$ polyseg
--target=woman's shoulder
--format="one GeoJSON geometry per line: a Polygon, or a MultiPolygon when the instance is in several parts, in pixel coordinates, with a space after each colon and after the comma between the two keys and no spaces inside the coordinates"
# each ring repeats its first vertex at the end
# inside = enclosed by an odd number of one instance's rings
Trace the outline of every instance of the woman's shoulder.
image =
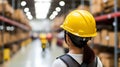
{"type": "Polygon", "coordinates": [[[53,62],[52,67],[67,67],[65,63],[60,59],[59,58],[57,59],[53,62]]]}

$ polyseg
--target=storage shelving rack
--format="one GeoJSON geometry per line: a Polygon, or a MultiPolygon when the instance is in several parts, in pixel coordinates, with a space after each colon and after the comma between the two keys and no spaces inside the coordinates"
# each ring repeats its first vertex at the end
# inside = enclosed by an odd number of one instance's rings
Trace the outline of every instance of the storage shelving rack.
{"type": "MultiPolygon", "coordinates": [[[[4,39],[4,33],[7,25],[10,26],[15,27],[13,28],[18,28],[27,32],[29,32],[31,30],[29,26],[28,28],[28,26],[23,24],[18,21],[12,20],[14,19],[9,19],[9,18],[5,16],[4,10],[3,10],[1,15],[0,16],[0,26],[1,38],[3,39],[0,39],[2,43],[1,45],[3,46],[0,46],[0,50],[2,50],[2,53],[4,49],[10,47],[11,45],[10,44],[21,42],[30,38],[30,36],[26,36],[25,38],[17,40],[18,41],[15,41],[8,43],[3,44],[5,43],[3,43],[4,39]]],[[[15,1],[13,0],[12,1],[12,6],[14,9],[15,4],[14,6],[15,1]]],[[[4,59],[3,58],[2,63],[0,60],[0,64],[4,63],[4,59]]],[[[10,31],[13,33],[15,32],[10,31]]],[[[1,0],[3,1],[5,0],[1,0]]],[[[3,8],[4,8],[4,7],[3,6],[3,8]]]]}
{"type": "MultiPolygon", "coordinates": [[[[115,17],[119,17],[120,18],[120,12],[111,13],[106,15],[102,15],[102,16],[95,17],[97,23],[98,22],[99,23],[101,21],[103,22],[105,20],[105,21],[110,19],[114,19],[115,17]],[[99,21],[99,22],[98,21],[99,21]]],[[[119,67],[117,66],[118,65],[118,56],[117,55],[118,55],[118,53],[120,53],[120,49],[119,50],[117,45],[118,44],[118,40],[117,40],[117,34],[115,34],[115,43],[113,48],[114,49],[114,61],[115,63],[114,63],[114,67],[119,67]]],[[[117,22],[117,21],[115,21],[113,22],[114,25],[114,22],[117,22]]],[[[117,33],[117,31],[116,30],[114,30],[117,33]]],[[[117,27],[117,26],[114,26],[114,27],[117,27]]],[[[98,45],[99,46],[99,45],[98,45]]],[[[100,46],[101,46],[101,45],[100,46]]],[[[104,47],[105,47],[105,46],[104,47]]]]}
{"type": "MultiPolygon", "coordinates": [[[[114,0],[114,12],[109,14],[104,15],[96,17],[95,18],[97,23],[105,21],[109,21],[110,23],[112,22],[108,20],[113,19],[114,21],[113,20],[114,33],[115,33],[114,36],[115,42],[114,43],[114,47],[109,48],[113,50],[112,52],[114,53],[114,67],[118,67],[118,53],[120,53],[120,50],[117,45],[118,45],[118,37],[117,39],[118,35],[117,37],[118,33],[118,18],[120,18],[120,12],[117,11],[117,0],[114,0]]],[[[104,47],[106,48],[106,46],[101,46],[104,47]]],[[[102,45],[98,45],[96,46],[100,46],[102,45]]]]}

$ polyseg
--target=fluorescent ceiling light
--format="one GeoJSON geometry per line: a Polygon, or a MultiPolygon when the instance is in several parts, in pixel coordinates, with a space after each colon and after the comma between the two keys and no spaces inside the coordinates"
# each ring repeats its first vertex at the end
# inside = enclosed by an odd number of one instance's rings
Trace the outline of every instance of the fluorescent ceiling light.
{"type": "Polygon", "coordinates": [[[51,2],[51,0],[35,0],[33,1],[44,2],[51,2]]]}
{"type": "Polygon", "coordinates": [[[55,18],[55,15],[52,14],[49,18],[52,20],[55,18]]]}
{"type": "Polygon", "coordinates": [[[31,15],[31,12],[27,12],[26,14],[27,16],[31,15]]]}
{"type": "MultiPolygon", "coordinates": [[[[49,12],[50,4],[52,3],[48,2],[36,2],[35,4],[36,16],[37,19],[45,19],[47,16],[48,10],[49,12]]],[[[40,0],[40,1],[41,1],[42,0],[40,0]]]]}
{"type": "Polygon", "coordinates": [[[26,5],[26,1],[22,1],[21,4],[21,6],[25,6],[26,5]]]}
{"type": "Polygon", "coordinates": [[[61,8],[60,7],[56,7],[55,11],[56,10],[58,12],[62,11],[61,10],[61,8]]]}
{"type": "Polygon", "coordinates": [[[59,4],[60,6],[64,6],[65,4],[65,2],[64,1],[60,1],[59,4]]]}
{"type": "Polygon", "coordinates": [[[58,12],[57,11],[53,11],[53,15],[56,15],[54,16],[58,15],[58,12]]]}
{"type": "Polygon", "coordinates": [[[27,16],[29,20],[32,20],[33,19],[32,15],[29,15],[27,16]]]}
{"type": "Polygon", "coordinates": [[[24,8],[24,12],[28,12],[29,10],[29,8],[24,8]]]}

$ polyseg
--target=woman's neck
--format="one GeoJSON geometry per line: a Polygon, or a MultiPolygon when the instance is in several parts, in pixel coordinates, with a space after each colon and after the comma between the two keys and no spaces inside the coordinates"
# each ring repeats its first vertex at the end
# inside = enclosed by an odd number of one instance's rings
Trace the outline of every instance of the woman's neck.
{"type": "Polygon", "coordinates": [[[83,54],[83,49],[81,48],[73,47],[69,49],[69,53],[74,54],[83,54]]]}

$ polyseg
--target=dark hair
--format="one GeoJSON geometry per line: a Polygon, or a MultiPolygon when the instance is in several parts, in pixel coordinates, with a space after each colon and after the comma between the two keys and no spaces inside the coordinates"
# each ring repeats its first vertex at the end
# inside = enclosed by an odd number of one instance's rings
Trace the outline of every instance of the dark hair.
{"type": "Polygon", "coordinates": [[[90,38],[92,37],[87,37],[83,38],[83,37],[76,36],[70,33],[65,31],[65,42],[66,40],[66,34],[69,36],[72,42],[76,47],[80,48],[84,48],[83,55],[83,62],[88,64],[92,62],[94,60],[95,56],[94,52],[93,51],[87,44],[88,40],[92,39],[90,38]]]}

